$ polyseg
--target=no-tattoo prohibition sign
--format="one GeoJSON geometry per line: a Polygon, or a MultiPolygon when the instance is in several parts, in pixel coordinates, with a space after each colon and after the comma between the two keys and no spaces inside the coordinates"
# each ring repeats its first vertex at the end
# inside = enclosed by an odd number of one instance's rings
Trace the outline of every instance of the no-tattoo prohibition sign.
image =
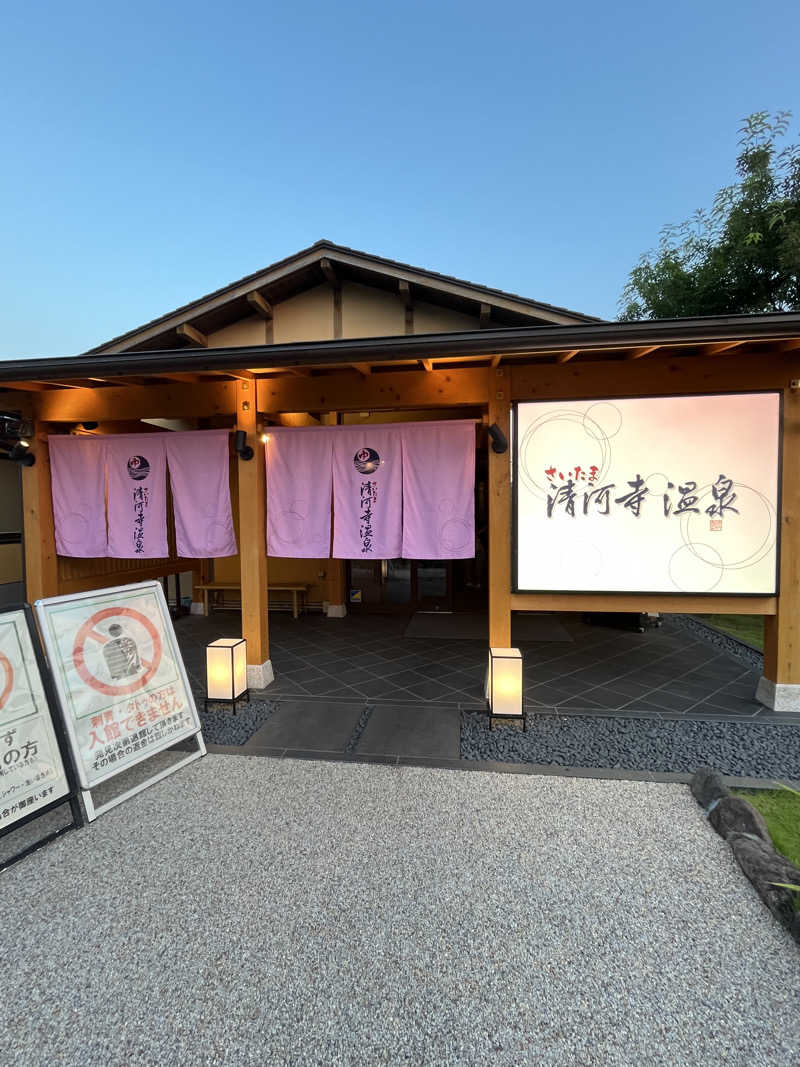
{"type": "Polygon", "coordinates": [[[7,657],[0,651],[0,671],[3,675],[0,679],[0,710],[4,706],[13,687],[14,679],[13,667],[7,657]]]}
{"type": "Polygon", "coordinates": [[[125,696],[141,690],[154,677],[161,663],[163,648],[161,638],[156,628],[146,616],[134,609],[123,607],[110,607],[101,610],[92,615],[77,632],[73,649],[73,662],[79,676],[90,687],[108,696],[125,696]],[[95,676],[88,667],[86,660],[87,641],[95,641],[102,647],[112,640],[111,636],[96,629],[98,624],[110,619],[133,622],[143,627],[151,640],[153,651],[151,661],[140,656],[139,661],[144,672],[135,680],[127,684],[116,685],[110,684],[95,676]]]}

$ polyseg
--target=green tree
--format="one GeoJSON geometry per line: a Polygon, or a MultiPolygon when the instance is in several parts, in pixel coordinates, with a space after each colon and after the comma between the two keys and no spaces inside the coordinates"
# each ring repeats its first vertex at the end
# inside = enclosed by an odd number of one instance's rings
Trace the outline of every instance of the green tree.
{"type": "Polygon", "coordinates": [[[620,319],[670,318],[721,314],[774,312],[800,309],[800,142],[778,150],[776,142],[787,134],[791,113],[785,110],[772,116],[764,111],[751,114],[742,124],[736,168],[738,181],[716,193],[711,211],[698,210],[689,221],[662,229],[658,249],[644,255],[631,272],[620,301],[620,319]]]}

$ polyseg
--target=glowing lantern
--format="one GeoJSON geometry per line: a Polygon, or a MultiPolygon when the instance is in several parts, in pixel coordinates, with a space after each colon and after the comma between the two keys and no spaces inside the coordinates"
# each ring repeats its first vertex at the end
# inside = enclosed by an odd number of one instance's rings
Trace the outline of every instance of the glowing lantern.
{"type": "Polygon", "coordinates": [[[241,698],[247,699],[249,695],[247,688],[246,672],[246,641],[241,638],[220,638],[208,645],[206,651],[207,679],[207,691],[206,706],[210,700],[232,703],[234,714],[236,710],[236,702],[241,698]]]}
{"type": "Polygon", "coordinates": [[[487,693],[491,718],[513,719],[524,723],[522,697],[522,658],[519,649],[507,648],[489,648],[489,665],[487,693]]]}

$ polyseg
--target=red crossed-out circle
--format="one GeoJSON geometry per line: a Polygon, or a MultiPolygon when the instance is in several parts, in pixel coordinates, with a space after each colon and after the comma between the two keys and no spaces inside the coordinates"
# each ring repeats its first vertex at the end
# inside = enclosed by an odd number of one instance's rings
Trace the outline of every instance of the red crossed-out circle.
{"type": "Polygon", "coordinates": [[[154,625],[141,612],[125,607],[110,607],[97,612],[83,624],[76,635],[73,651],[73,662],[80,677],[86,684],[104,694],[112,696],[122,696],[131,694],[141,689],[153,678],[160,664],[163,650],[160,636],[154,625]],[[129,618],[135,620],[145,628],[153,643],[153,657],[151,662],[141,659],[146,671],[139,679],[126,685],[110,685],[100,680],[91,673],[86,663],[85,652],[86,641],[90,639],[98,641],[102,645],[110,639],[94,629],[99,622],[114,617],[129,618]]]}
{"type": "Polygon", "coordinates": [[[0,664],[4,677],[4,681],[0,695],[0,710],[4,706],[13,687],[14,677],[13,667],[7,657],[0,651],[0,664]]]}

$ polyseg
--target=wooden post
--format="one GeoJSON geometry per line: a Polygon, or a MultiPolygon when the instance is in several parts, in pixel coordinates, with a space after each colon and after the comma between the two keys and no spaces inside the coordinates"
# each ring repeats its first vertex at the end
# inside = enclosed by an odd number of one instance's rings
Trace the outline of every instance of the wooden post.
{"type": "Polygon", "coordinates": [[[329,618],[341,618],[347,615],[346,603],[346,591],[345,560],[330,559],[330,565],[329,602],[327,614],[329,618]]]}
{"type": "Polygon", "coordinates": [[[266,687],[275,679],[269,655],[268,626],[268,581],[266,539],[265,451],[257,430],[256,390],[254,381],[239,380],[236,384],[237,429],[246,431],[247,443],[255,453],[251,460],[238,459],[238,494],[242,635],[247,642],[247,680],[249,688],[258,689],[266,687]]]}
{"type": "Polygon", "coordinates": [[[25,599],[31,603],[38,599],[58,595],[58,564],[55,543],[49,451],[47,443],[47,424],[37,421],[34,426],[34,439],[31,447],[36,461],[33,467],[22,467],[23,536],[25,553],[25,599]]]}
{"type": "Polygon", "coordinates": [[[800,711],[800,465],[796,462],[800,451],[800,394],[785,388],[783,399],[782,477],[781,510],[779,521],[780,543],[780,576],[776,614],[764,618],[764,654],[763,675],[757,689],[757,699],[775,711],[800,711]]]}
{"type": "Polygon", "coordinates": [[[488,494],[489,516],[488,546],[489,600],[489,647],[511,647],[511,493],[510,470],[511,455],[510,428],[510,370],[502,367],[490,367],[488,371],[488,421],[490,426],[496,423],[509,442],[509,450],[502,454],[495,453],[489,443],[488,462],[488,494]]]}

